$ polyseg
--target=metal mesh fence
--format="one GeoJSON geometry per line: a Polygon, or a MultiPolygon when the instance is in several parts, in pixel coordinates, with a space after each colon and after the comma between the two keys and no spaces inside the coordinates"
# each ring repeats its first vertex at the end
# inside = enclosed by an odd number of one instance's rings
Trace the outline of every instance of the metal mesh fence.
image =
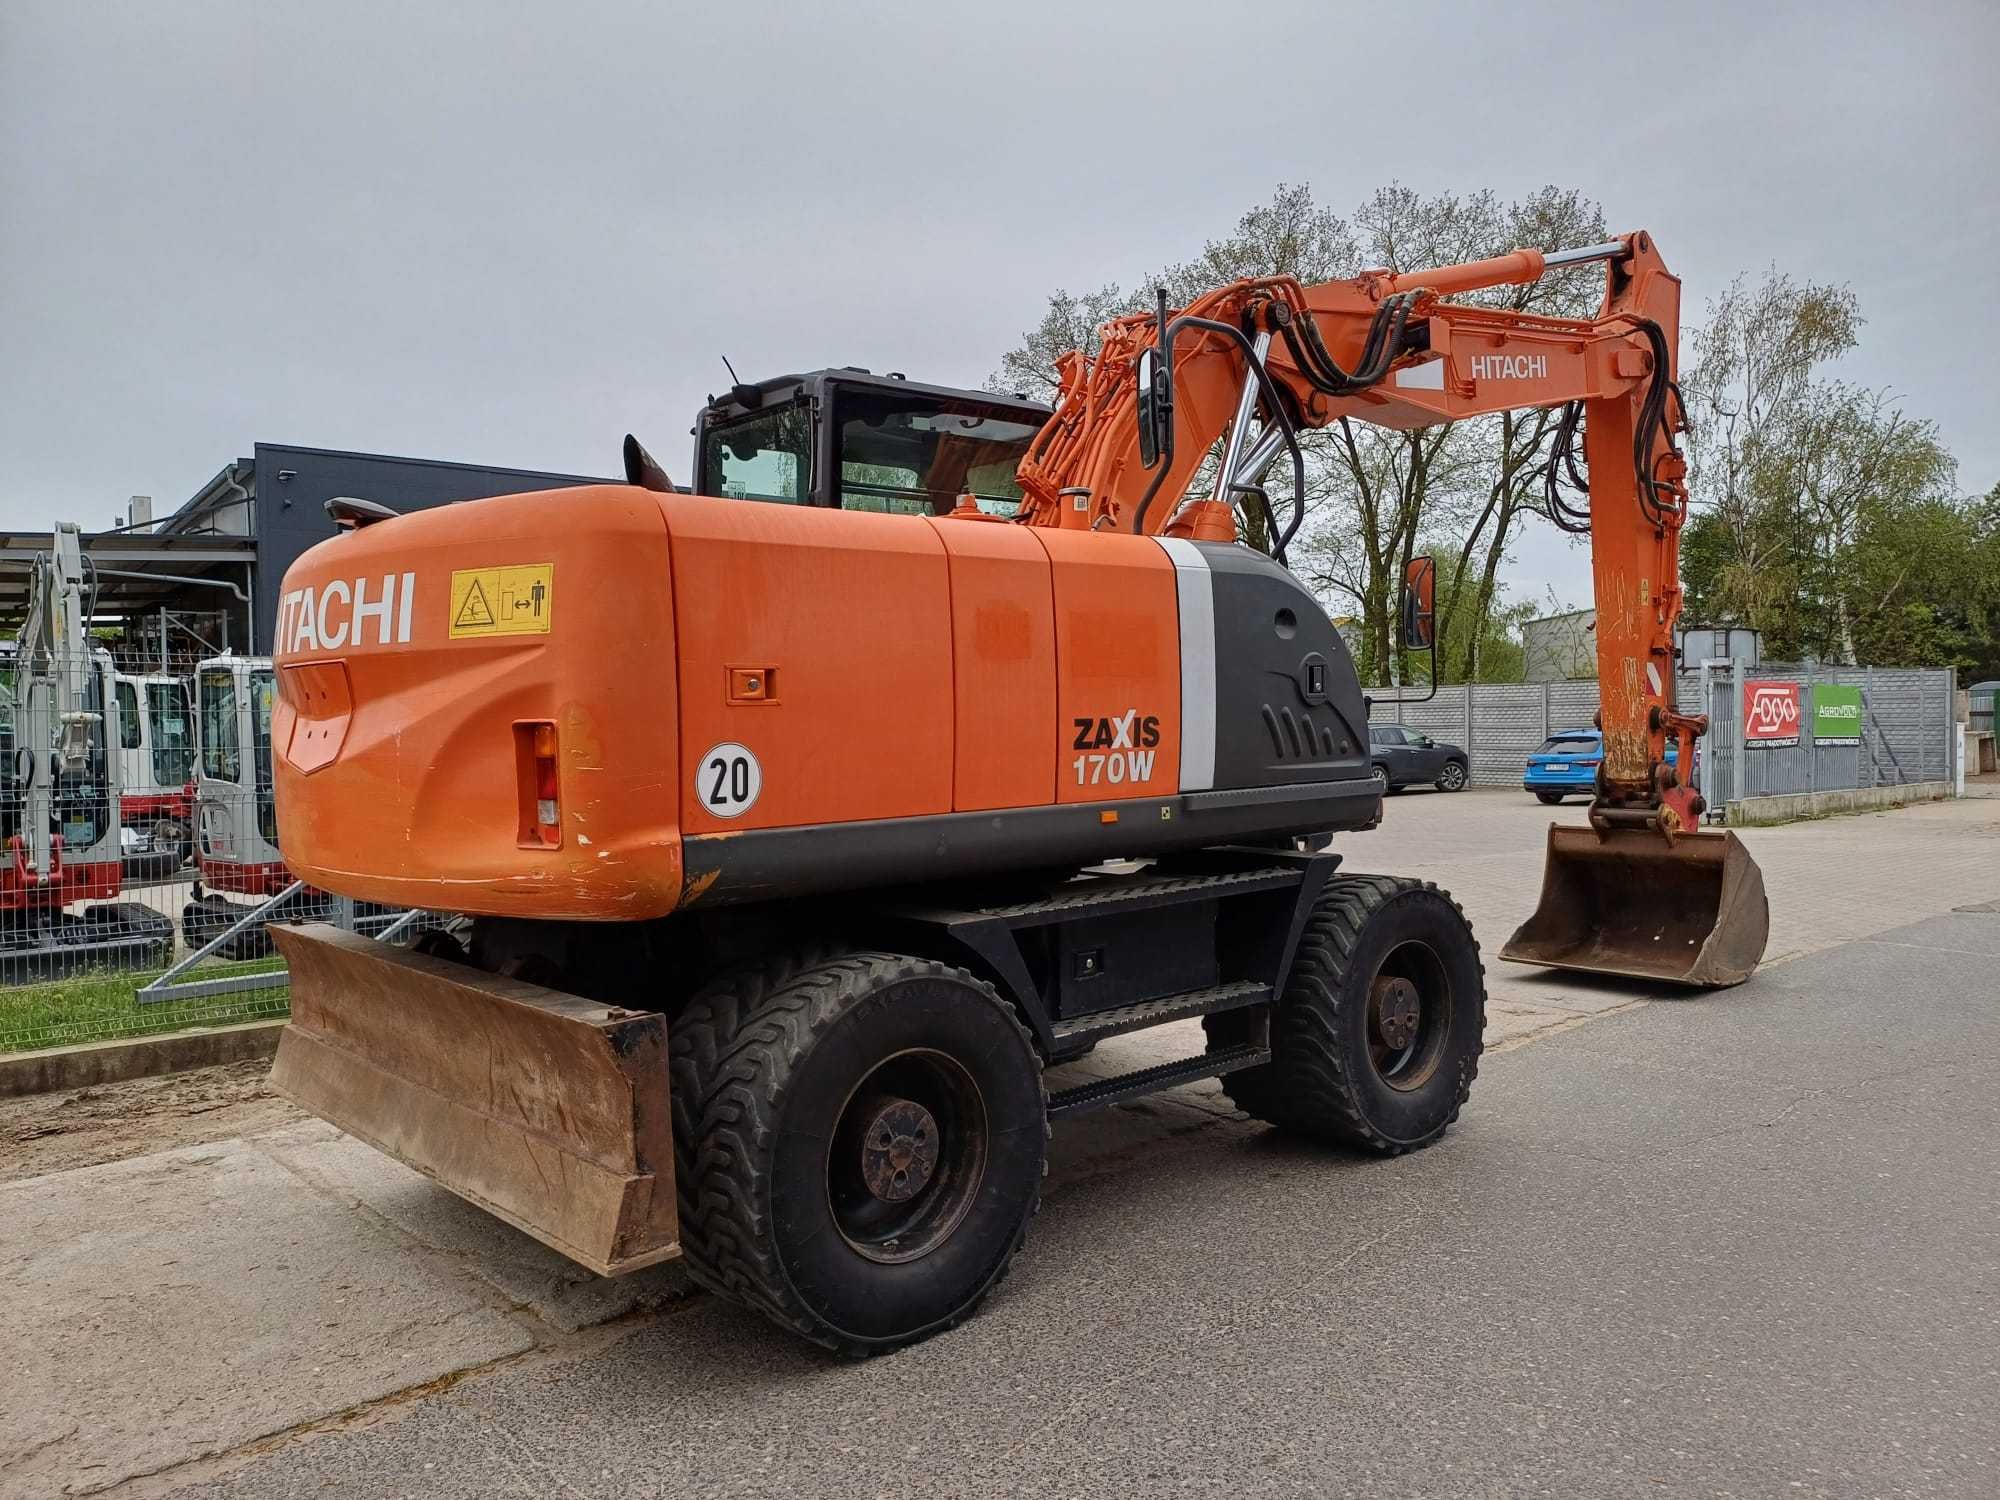
{"type": "Polygon", "coordinates": [[[288,979],[266,929],[271,921],[325,921],[392,938],[413,932],[420,919],[303,888],[287,872],[278,845],[270,750],[273,675],[265,659],[176,652],[151,639],[127,647],[93,646],[81,662],[24,655],[9,658],[0,706],[0,1053],[277,1017],[288,1012],[288,979]]]}

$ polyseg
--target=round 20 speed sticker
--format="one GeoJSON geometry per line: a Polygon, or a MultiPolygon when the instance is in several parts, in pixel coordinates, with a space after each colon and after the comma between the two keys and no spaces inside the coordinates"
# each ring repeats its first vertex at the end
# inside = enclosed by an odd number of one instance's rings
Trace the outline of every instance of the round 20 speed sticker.
{"type": "Polygon", "coordinates": [[[732,818],[741,815],[754,805],[761,790],[761,767],[755,755],[741,743],[725,742],[714,747],[701,757],[696,773],[696,793],[701,804],[711,815],[721,818],[732,818]]]}

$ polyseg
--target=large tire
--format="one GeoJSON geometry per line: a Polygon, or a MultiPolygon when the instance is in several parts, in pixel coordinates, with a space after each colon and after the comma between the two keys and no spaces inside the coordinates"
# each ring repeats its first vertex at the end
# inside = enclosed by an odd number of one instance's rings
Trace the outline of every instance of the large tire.
{"type": "Polygon", "coordinates": [[[1465,763],[1455,761],[1447,761],[1436,783],[1437,789],[1447,792],[1458,792],[1464,790],[1468,782],[1468,771],[1465,763]]]}
{"type": "Polygon", "coordinates": [[[696,1281],[835,1352],[856,1357],[882,1352],[951,1327],[969,1315],[1004,1274],[1039,1203],[1049,1133],[1041,1066],[1027,1031],[993,988],[965,971],[928,960],[882,953],[864,953],[737,971],[698,992],[669,1028],[677,1179],[683,1254],[696,1281]]]}
{"type": "MultiPolygon", "coordinates": [[[[1224,1076],[1222,1087],[1239,1109],[1300,1135],[1393,1155],[1429,1145],[1456,1120],[1476,1076],[1484,1024],[1484,968],[1470,926],[1457,903],[1432,883],[1383,876],[1333,876],[1314,904],[1272,1023],[1272,1062],[1224,1076]],[[1393,1024],[1398,979],[1407,980],[1418,995],[1417,1017],[1406,1047],[1396,1050],[1382,1040],[1384,1015],[1393,1024]]],[[[1248,1019],[1236,1011],[1206,1019],[1212,1047],[1246,1040],[1248,1019]]]]}

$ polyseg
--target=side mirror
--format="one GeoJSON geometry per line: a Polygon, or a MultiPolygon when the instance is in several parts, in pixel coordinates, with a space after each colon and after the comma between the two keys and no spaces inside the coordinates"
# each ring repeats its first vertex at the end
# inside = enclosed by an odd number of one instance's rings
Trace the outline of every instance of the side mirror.
{"type": "Polygon", "coordinates": [[[352,531],[384,520],[396,518],[399,513],[386,505],[357,497],[332,497],[323,502],[326,512],[337,528],[343,531],[352,531]]]}
{"type": "Polygon", "coordinates": [[[1425,650],[1433,646],[1435,631],[1434,596],[1435,590],[1435,560],[1428,555],[1412,558],[1407,567],[1399,609],[1403,647],[1410,650],[1425,650]]]}
{"type": "Polygon", "coordinates": [[[1172,395],[1164,363],[1153,348],[1141,351],[1136,364],[1136,391],[1140,454],[1143,469],[1152,469],[1171,442],[1172,395]]]}

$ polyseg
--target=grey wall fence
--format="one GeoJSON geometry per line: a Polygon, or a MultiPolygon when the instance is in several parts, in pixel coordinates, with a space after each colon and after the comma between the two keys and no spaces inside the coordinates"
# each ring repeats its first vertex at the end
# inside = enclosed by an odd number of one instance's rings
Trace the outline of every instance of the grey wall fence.
{"type": "MultiPolygon", "coordinates": [[[[1790,791],[1944,780],[1952,775],[1954,672],[1949,669],[1808,668],[1766,664],[1732,677],[1727,667],[1712,668],[1708,688],[1711,733],[1702,755],[1704,789],[1716,807],[1729,798],[1790,791]],[[1746,749],[1741,778],[1736,768],[1735,725],[1741,698],[1741,675],[1759,681],[1800,681],[1807,714],[1797,749],[1746,749]],[[1809,686],[1813,681],[1861,685],[1863,708],[1861,745],[1812,747],[1809,686]]],[[[1467,748],[1474,785],[1519,787],[1527,758],[1554,732],[1590,726],[1599,704],[1596,682],[1559,682],[1543,684],[1479,684],[1442,687],[1429,703],[1375,703],[1374,721],[1400,724],[1467,748]]],[[[1684,712],[1702,712],[1703,675],[1697,671],[1678,674],[1677,699],[1684,712]]]]}
{"type": "Polygon", "coordinates": [[[1710,732],[1705,741],[1705,789],[1714,805],[1742,797],[1947,780],[1953,777],[1955,674],[1952,670],[1761,666],[1753,669],[1710,668],[1710,732]],[[1739,727],[1745,677],[1753,681],[1794,681],[1800,684],[1801,720],[1797,745],[1764,748],[1744,739],[1739,727]],[[1858,745],[1816,744],[1813,731],[1812,690],[1817,683],[1859,687],[1862,713],[1858,745]]]}

